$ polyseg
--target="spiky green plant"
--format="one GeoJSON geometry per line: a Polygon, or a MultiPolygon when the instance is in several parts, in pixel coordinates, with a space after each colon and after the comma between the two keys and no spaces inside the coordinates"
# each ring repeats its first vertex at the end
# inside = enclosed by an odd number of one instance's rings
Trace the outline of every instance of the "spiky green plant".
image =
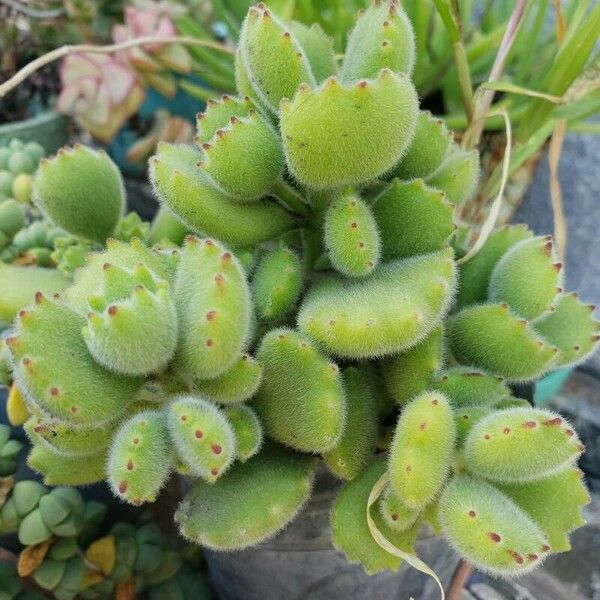
{"type": "MultiPolygon", "coordinates": [[[[196,146],[160,145],[149,172],[164,215],[173,215],[200,237],[189,236],[181,249],[149,248],[140,241],[109,241],[105,251],[91,254],[70,288],[57,299],[37,295],[34,304],[21,312],[9,340],[15,380],[33,413],[26,427],[34,444],[29,462],[55,484],[107,478],[118,497],[135,505],[155,498],[173,470],[198,479],[174,516],[184,537],[218,550],[242,549],[274,535],[293,518],[309,496],[318,456],[345,483],[332,512],[333,544],[371,572],[398,567],[400,560],[377,545],[366,519],[368,497],[377,481],[389,483],[372,515],[375,525],[395,545],[410,552],[423,522],[435,523],[462,556],[490,572],[516,575],[540,563],[545,554],[566,550],[569,531],[581,524],[580,508],[589,498],[575,465],[583,447],[567,422],[550,412],[525,406],[510,394],[509,382],[531,381],[557,367],[582,361],[598,346],[598,326],[589,307],[560,289],[562,272],[550,240],[513,227],[495,232],[472,259],[459,261],[466,251],[455,238],[454,208],[472,194],[479,172],[477,153],[461,149],[441,124],[420,110],[411,78],[413,49],[410,25],[396,0],[368,8],[352,32],[339,70],[332,50],[294,24],[284,23],[262,3],[250,9],[242,27],[236,62],[239,95],[211,103],[199,117],[196,146]],[[383,443],[386,420],[396,424],[390,445],[383,443]]],[[[63,182],[67,163],[81,148],[50,161],[34,186],[53,219],[67,228],[87,224],[94,209],[84,203],[76,220],[68,203],[52,202],[55,192],[44,177],[63,182]]],[[[96,173],[112,182],[111,168],[96,173]]],[[[106,231],[118,221],[105,218],[106,231]]]]}

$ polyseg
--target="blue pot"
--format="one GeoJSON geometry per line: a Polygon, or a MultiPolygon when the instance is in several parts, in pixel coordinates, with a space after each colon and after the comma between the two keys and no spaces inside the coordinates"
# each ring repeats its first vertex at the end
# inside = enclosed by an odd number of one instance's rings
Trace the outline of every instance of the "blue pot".
{"type": "Polygon", "coordinates": [[[574,370],[571,366],[553,371],[539,380],[536,384],[533,401],[536,406],[542,406],[549,402],[560,390],[563,385],[569,378],[574,370]]]}

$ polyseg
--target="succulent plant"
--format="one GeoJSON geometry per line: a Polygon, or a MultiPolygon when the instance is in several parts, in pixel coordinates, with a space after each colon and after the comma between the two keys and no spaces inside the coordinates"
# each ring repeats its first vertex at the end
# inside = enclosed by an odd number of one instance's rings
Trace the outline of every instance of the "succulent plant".
{"type": "MultiPolygon", "coordinates": [[[[198,236],[188,236],[181,249],[110,240],[105,251],[90,254],[71,287],[57,299],[37,294],[33,305],[19,313],[9,344],[15,381],[32,413],[26,427],[34,445],[29,461],[52,484],[107,478],[118,497],[135,505],[155,498],[173,470],[198,479],[174,515],[184,537],[217,550],[241,549],[274,535],[296,515],[310,494],[317,457],[345,482],[332,511],[333,544],[369,572],[397,568],[401,560],[380,548],[366,520],[367,501],[376,483],[388,483],[370,516],[388,541],[410,553],[422,524],[432,522],[464,558],[493,573],[516,575],[538,565],[546,554],[567,550],[569,531],[579,526],[588,495],[575,464],[584,447],[565,419],[513,396],[507,384],[533,380],[557,367],[580,363],[598,347],[598,326],[589,307],[562,290],[562,271],[551,240],[516,226],[494,231],[478,254],[467,260],[455,232],[454,209],[476,189],[479,172],[477,152],[463,150],[440,123],[420,109],[411,79],[413,49],[410,25],[397,1],[378,1],[359,17],[338,72],[331,45],[325,50],[320,37],[279,19],[262,3],[247,11],[236,59],[238,95],[210,103],[198,119],[197,146],[160,145],[149,172],[166,221],[175,217],[198,236]]],[[[72,158],[68,151],[63,158],[48,162],[61,182],[72,158]]],[[[70,232],[58,203],[47,202],[52,218],[70,232]]],[[[94,214],[94,207],[81,205],[79,216],[94,214]]],[[[112,182],[110,170],[98,170],[98,177],[112,182]]],[[[112,218],[101,234],[117,225],[112,218]]]]}
{"type": "Polygon", "coordinates": [[[72,53],[65,58],[61,66],[60,72],[62,89],[57,102],[57,108],[60,112],[73,115],[84,128],[101,141],[109,142],[122,124],[137,111],[145,96],[144,89],[136,73],[132,71],[117,57],[102,54],[82,53],[72,53]]]}
{"type": "Polygon", "coordinates": [[[197,557],[186,548],[176,547],[153,522],[137,526],[127,523],[116,523],[104,536],[101,528],[108,506],[93,500],[85,501],[77,489],[70,487],[58,487],[49,489],[34,480],[21,480],[15,483],[12,478],[17,468],[16,457],[22,447],[22,443],[10,438],[10,428],[0,424],[0,475],[3,479],[3,496],[0,502],[0,535],[16,533],[22,547],[16,567],[8,569],[10,563],[2,563],[0,571],[0,589],[6,598],[22,600],[50,597],[60,600],[71,600],[77,596],[86,600],[107,599],[123,593],[126,585],[132,586],[136,594],[143,593],[151,598],[160,598],[162,593],[180,593],[182,598],[210,598],[210,592],[202,572],[192,568],[197,565],[197,557]],[[24,591],[18,577],[28,577],[46,594],[41,594],[35,589],[24,591]]]}
{"type": "MultiPolygon", "coordinates": [[[[119,54],[123,61],[138,74],[144,84],[156,89],[164,95],[170,97],[174,96],[177,90],[177,83],[174,73],[187,74],[192,70],[191,57],[185,46],[178,44],[165,44],[155,43],[124,50],[119,54]]],[[[140,37],[172,37],[178,34],[169,11],[177,11],[177,5],[170,7],[164,3],[148,2],[141,6],[126,6],[124,10],[125,23],[113,25],[113,38],[116,44],[140,37]]]]}
{"type": "MultiPolygon", "coordinates": [[[[60,72],[62,89],[57,104],[57,109],[63,113],[73,115],[84,128],[96,138],[105,143],[110,142],[116,133],[129,118],[137,112],[145,98],[145,87],[152,87],[167,97],[173,97],[179,88],[175,73],[188,74],[192,67],[192,59],[185,47],[180,44],[149,43],[143,46],[133,46],[113,55],[88,52],[71,53],[62,62],[60,72]]],[[[178,35],[169,10],[163,3],[149,2],[142,6],[126,6],[124,12],[125,24],[113,24],[112,35],[115,43],[122,43],[140,37],[172,37],[178,35]]],[[[135,152],[143,154],[144,150],[141,145],[135,152]]]]}
{"type": "Polygon", "coordinates": [[[31,189],[32,175],[37,167],[39,162],[46,154],[45,149],[38,143],[33,141],[25,143],[17,138],[13,138],[5,145],[0,146],[0,200],[13,198],[21,202],[29,202],[31,195],[31,189]]]}

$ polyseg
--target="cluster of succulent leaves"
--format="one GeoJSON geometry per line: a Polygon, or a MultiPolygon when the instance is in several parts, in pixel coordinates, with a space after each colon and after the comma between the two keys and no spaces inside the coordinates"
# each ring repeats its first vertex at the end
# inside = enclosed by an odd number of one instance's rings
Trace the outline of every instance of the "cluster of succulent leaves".
{"type": "Polygon", "coordinates": [[[108,506],[93,500],[85,501],[77,489],[72,487],[57,487],[49,489],[35,480],[21,480],[15,483],[12,476],[16,470],[16,458],[23,445],[10,437],[10,427],[0,424],[0,472],[3,496],[0,502],[0,536],[16,533],[22,548],[16,567],[4,562],[0,571],[0,594],[8,600],[30,600],[48,597],[35,590],[23,591],[19,577],[30,577],[39,588],[58,600],[70,600],[77,597],[87,600],[96,600],[115,597],[133,598],[142,593],[148,598],[211,598],[210,592],[199,565],[197,553],[186,547],[177,547],[152,523],[136,526],[126,523],[115,523],[107,535],[102,535],[102,526],[108,506]]]}
{"type": "Polygon", "coordinates": [[[6,144],[0,146],[0,200],[13,198],[21,202],[26,202],[30,200],[31,188],[31,177],[39,162],[45,155],[45,149],[36,142],[25,143],[14,137],[6,144]]]}
{"type": "MultiPolygon", "coordinates": [[[[173,471],[198,479],[174,515],[184,537],[217,550],[241,549],[274,535],[293,518],[310,495],[313,474],[320,461],[346,482],[332,511],[333,542],[352,561],[361,562],[369,572],[398,567],[400,560],[378,547],[367,526],[366,509],[371,488],[382,476],[390,480],[371,516],[393,544],[410,551],[423,522],[432,525],[468,560],[494,573],[517,574],[537,565],[546,554],[568,549],[568,532],[581,524],[580,508],[589,498],[575,463],[583,448],[568,422],[547,410],[532,408],[511,394],[509,383],[534,380],[555,368],[582,362],[598,346],[598,326],[589,307],[562,290],[562,270],[551,241],[517,226],[495,231],[475,258],[457,265],[464,251],[455,235],[454,208],[472,194],[478,179],[478,153],[461,150],[442,123],[420,109],[411,76],[415,55],[411,25],[396,1],[377,2],[357,20],[339,68],[331,42],[320,28],[282,22],[262,3],[250,9],[242,27],[236,59],[237,96],[210,103],[199,117],[196,146],[160,145],[149,174],[162,207],[160,219],[176,218],[192,232],[181,248],[108,240],[105,251],[91,254],[70,287],[55,298],[36,293],[34,304],[18,313],[13,334],[8,339],[14,380],[32,414],[24,425],[34,445],[28,461],[51,484],[80,484],[106,478],[118,498],[136,504],[154,500],[173,471]]],[[[54,223],[70,233],[99,242],[114,234],[124,206],[119,175],[105,156],[80,147],[62,152],[42,165],[34,184],[34,199],[54,223]]]]}
{"type": "MultiPolygon", "coordinates": [[[[102,249],[105,240],[91,240],[66,231],[49,220],[31,201],[31,194],[33,178],[45,152],[39,144],[32,142],[25,144],[18,139],[14,139],[5,147],[0,147],[0,166],[19,168],[25,166],[27,170],[17,175],[0,170],[0,188],[4,180],[7,184],[0,192],[0,249],[0,286],[3,290],[0,300],[0,328],[6,327],[13,320],[17,310],[27,303],[36,290],[51,295],[69,284],[75,270],[84,265],[86,255],[89,251],[102,249]],[[12,160],[12,156],[17,156],[17,161],[12,160]]],[[[150,230],[150,224],[141,220],[138,214],[132,212],[120,218],[112,234],[118,239],[127,241],[135,237],[147,243],[152,239],[162,241],[164,232],[150,230]]]]}

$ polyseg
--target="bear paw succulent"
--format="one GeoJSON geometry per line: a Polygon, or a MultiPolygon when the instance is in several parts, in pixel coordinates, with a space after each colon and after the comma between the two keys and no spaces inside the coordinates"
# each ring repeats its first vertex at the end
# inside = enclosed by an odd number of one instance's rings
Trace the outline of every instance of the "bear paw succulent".
{"type": "MultiPolygon", "coordinates": [[[[236,59],[237,96],[210,103],[198,118],[195,146],[161,144],[150,162],[150,178],[162,206],[154,229],[194,230],[181,245],[147,246],[148,240],[108,241],[104,251],[91,253],[71,284],[58,299],[37,295],[35,304],[21,312],[9,342],[14,378],[32,414],[26,426],[34,445],[29,462],[55,484],[107,479],[118,497],[135,504],[153,500],[173,471],[196,480],[174,516],[184,537],[217,550],[241,549],[273,536],[295,516],[309,496],[318,460],[344,482],[331,514],[333,544],[370,573],[398,568],[402,560],[378,545],[370,526],[404,552],[412,553],[421,526],[429,522],[465,559],[494,574],[517,575],[539,564],[546,555],[568,549],[568,533],[581,524],[581,508],[589,498],[575,462],[584,450],[574,430],[563,418],[514,396],[508,383],[532,381],[555,368],[580,363],[596,349],[600,339],[592,308],[563,290],[562,270],[549,237],[537,237],[520,225],[494,231],[478,253],[464,262],[455,209],[475,191],[479,175],[479,154],[460,148],[440,121],[420,109],[411,77],[415,56],[411,27],[397,0],[377,0],[357,21],[340,66],[323,31],[280,19],[262,3],[250,8],[242,27],[236,59]],[[374,487],[384,492],[370,509],[371,526],[365,512],[374,487]]],[[[50,217],[69,232],[94,240],[114,235],[123,209],[119,183],[103,156],[80,148],[48,161],[33,189],[50,217]],[[93,165],[112,184],[103,191],[107,209],[97,216],[79,190],[57,200],[60,183],[87,176],[93,165]],[[81,210],[63,212],[72,203],[81,210]]]]}

